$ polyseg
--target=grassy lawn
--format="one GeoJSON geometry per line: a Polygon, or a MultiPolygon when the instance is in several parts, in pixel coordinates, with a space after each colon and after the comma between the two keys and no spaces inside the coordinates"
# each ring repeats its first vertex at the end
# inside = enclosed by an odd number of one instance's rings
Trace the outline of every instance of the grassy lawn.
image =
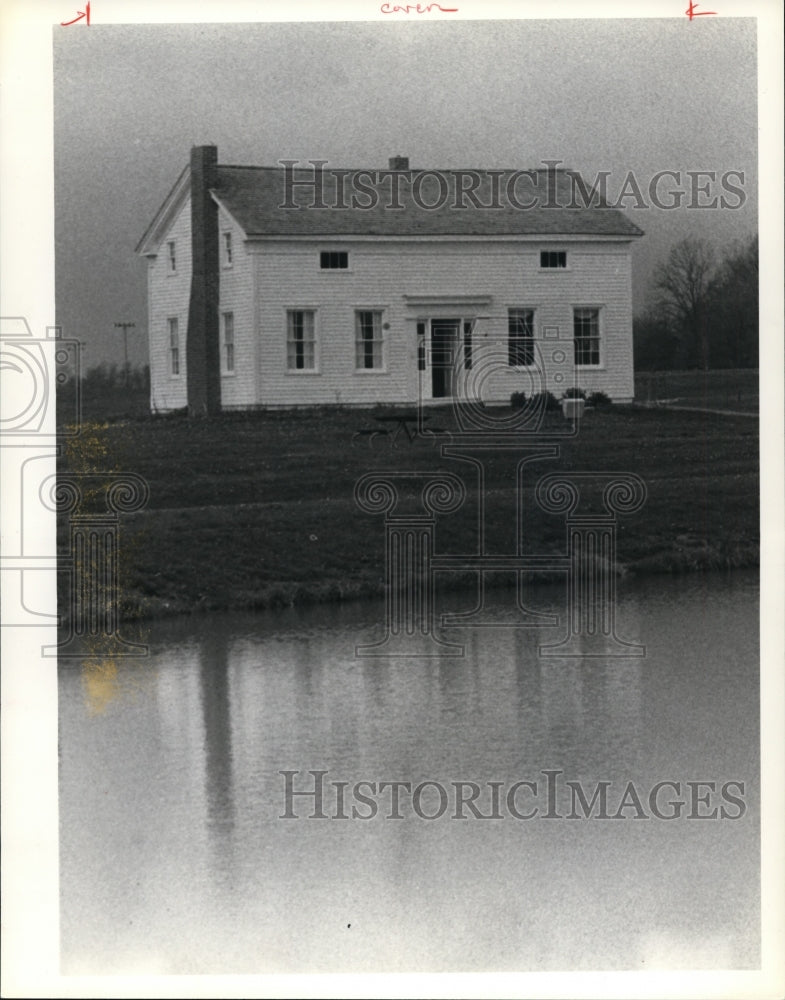
{"type": "Polygon", "coordinates": [[[638,402],[662,402],[666,405],[712,408],[746,412],[757,412],[759,404],[759,389],[758,372],[754,370],[715,370],[705,371],[637,372],[635,378],[635,397],[638,402]]]}
{"type": "MultiPolygon", "coordinates": [[[[361,512],[352,497],[356,481],[367,472],[454,472],[465,482],[467,497],[459,511],[438,517],[436,543],[439,555],[476,552],[477,482],[472,464],[441,456],[439,441],[363,437],[355,432],[374,425],[372,410],[310,410],[231,414],[204,422],[172,417],[89,424],[66,446],[60,472],[136,472],[149,482],[150,500],[146,510],[122,516],[120,559],[123,607],[128,617],[213,609],[276,606],[310,600],[328,600],[382,593],[384,573],[384,517],[361,512]]],[[[635,472],[645,480],[649,495],[642,511],[619,520],[617,557],[622,568],[644,573],[756,565],[758,560],[758,423],[749,419],[620,407],[587,412],[579,437],[561,443],[559,458],[531,462],[525,477],[525,550],[534,554],[565,551],[564,518],[541,511],[534,502],[534,486],[541,475],[553,472],[635,472]]],[[[497,453],[487,462],[486,550],[510,554],[515,538],[515,455],[497,453]]],[[[450,410],[433,411],[432,425],[453,430],[450,410]]],[[[551,426],[560,429],[565,422],[557,413],[551,426]]]]}

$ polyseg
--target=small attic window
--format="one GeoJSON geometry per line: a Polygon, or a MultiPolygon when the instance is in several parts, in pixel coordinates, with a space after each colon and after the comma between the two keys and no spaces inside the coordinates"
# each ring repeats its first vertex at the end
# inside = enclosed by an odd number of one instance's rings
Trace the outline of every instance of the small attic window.
{"type": "Polygon", "coordinates": [[[231,267],[233,262],[232,232],[228,231],[223,233],[223,262],[225,267],[231,267]]]}
{"type": "Polygon", "coordinates": [[[566,255],[566,251],[541,251],[540,256],[540,269],[563,269],[567,267],[566,255]]]}
{"type": "Polygon", "coordinates": [[[176,273],[176,245],[175,241],[167,241],[167,268],[169,273],[176,273]]]}
{"type": "Polygon", "coordinates": [[[320,254],[320,269],[348,269],[348,252],[344,251],[322,251],[320,254]]]}

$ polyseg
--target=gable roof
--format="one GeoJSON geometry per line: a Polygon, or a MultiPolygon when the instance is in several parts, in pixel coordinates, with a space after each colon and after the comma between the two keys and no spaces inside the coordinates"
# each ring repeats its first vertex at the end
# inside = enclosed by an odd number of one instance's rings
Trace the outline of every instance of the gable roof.
{"type": "Polygon", "coordinates": [[[390,171],[324,169],[321,173],[323,208],[314,208],[314,169],[291,169],[288,181],[283,167],[217,166],[217,184],[212,191],[249,236],[436,236],[597,235],[636,238],[643,234],[620,210],[605,206],[566,208],[575,202],[574,181],[565,171],[551,171],[549,196],[547,171],[431,170],[398,170],[398,208],[391,190],[390,171]],[[507,195],[510,179],[515,178],[511,196],[507,195]],[[471,197],[465,190],[476,180],[471,197]]]}
{"type": "Polygon", "coordinates": [[[160,208],[148,226],[135,249],[136,253],[142,255],[155,252],[177,216],[183,204],[190,193],[190,167],[186,166],[178,177],[160,208]]]}
{"type": "MultiPolygon", "coordinates": [[[[593,236],[635,239],[644,233],[619,210],[594,200],[592,207],[566,207],[576,203],[577,174],[573,171],[519,170],[351,170],[326,167],[320,172],[322,204],[328,207],[315,207],[314,168],[297,168],[218,165],[212,193],[250,238],[279,237],[406,237],[593,236]],[[397,205],[390,174],[396,174],[397,205]]],[[[137,253],[154,253],[174,215],[188,195],[190,170],[186,167],[137,246],[137,253]]]]}

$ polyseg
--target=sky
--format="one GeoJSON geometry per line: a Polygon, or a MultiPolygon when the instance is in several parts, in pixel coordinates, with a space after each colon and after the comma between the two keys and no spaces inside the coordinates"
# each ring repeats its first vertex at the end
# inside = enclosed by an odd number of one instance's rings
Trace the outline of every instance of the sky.
{"type": "Polygon", "coordinates": [[[188,159],[191,145],[216,144],[220,163],[275,165],[279,159],[324,159],[336,167],[385,167],[390,155],[408,156],[413,167],[531,168],[556,159],[593,180],[598,171],[609,171],[608,192],[617,198],[632,170],[648,206],[638,208],[632,195],[622,203],[628,215],[646,234],[633,248],[633,304],[638,312],[650,301],[653,270],[676,241],[692,234],[707,238],[719,253],[757,231],[757,103],[756,26],[754,18],[678,17],[652,19],[413,21],[406,20],[221,24],[92,24],[88,29],[53,29],[56,317],[65,337],[85,343],[84,367],[123,362],[123,337],[115,322],[135,322],[128,336],[131,367],[147,363],[145,264],[133,250],[188,159]],[[709,197],[722,193],[719,178],[728,171],[741,171],[730,182],[743,189],[742,207],[664,210],[648,205],[648,181],[661,170],[681,171],[681,187],[690,190],[686,171],[716,171],[709,197]]]}

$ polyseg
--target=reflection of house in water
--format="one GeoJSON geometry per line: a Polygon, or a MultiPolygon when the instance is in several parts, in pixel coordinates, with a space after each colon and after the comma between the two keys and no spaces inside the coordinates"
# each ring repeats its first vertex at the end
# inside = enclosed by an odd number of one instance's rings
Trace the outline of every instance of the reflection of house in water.
{"type": "MultiPolygon", "coordinates": [[[[576,634],[573,639],[576,649],[584,642],[591,655],[566,657],[550,656],[539,658],[539,670],[543,728],[551,735],[562,734],[568,747],[575,745],[576,735],[591,728],[600,727],[606,730],[603,746],[605,752],[617,754],[616,762],[630,761],[639,753],[641,724],[642,688],[646,657],[619,655],[617,651],[606,657],[598,656],[595,638],[584,638],[576,634]]],[[[620,603],[620,616],[623,620],[625,633],[635,642],[640,642],[642,617],[639,602],[625,597],[620,603]]]]}
{"type": "MultiPolygon", "coordinates": [[[[512,627],[448,629],[444,634],[465,644],[464,657],[355,657],[356,640],[379,626],[336,627],[301,636],[292,633],[255,639],[247,637],[233,644],[230,669],[236,745],[251,744],[253,761],[275,788],[280,767],[345,767],[353,774],[370,766],[389,776],[408,772],[422,764],[421,750],[435,739],[455,748],[456,762],[469,752],[477,768],[492,776],[498,771],[498,750],[492,733],[508,734],[538,767],[579,745],[595,729],[603,738],[594,742],[606,760],[609,747],[618,749],[621,761],[633,755],[641,724],[641,687],[644,658],[541,658],[538,644],[559,639],[561,627],[524,629],[512,627]],[[470,715],[476,722],[476,730],[455,732],[455,720],[470,715]],[[295,742],[301,747],[294,762],[286,750],[295,742]],[[332,746],[332,758],[326,760],[324,746],[332,746]]],[[[625,629],[632,638],[639,638],[638,604],[624,600],[622,613],[625,629]]],[[[565,612],[554,604],[555,587],[541,607],[544,612],[565,612]]]]}
{"type": "MultiPolygon", "coordinates": [[[[387,960],[395,971],[465,966],[479,972],[503,960],[516,969],[690,966],[696,953],[704,964],[756,969],[760,963],[760,843],[758,773],[757,597],[715,579],[632,584],[618,599],[626,637],[647,643],[647,657],[540,658],[537,645],[559,637],[560,629],[464,629],[466,657],[357,659],[354,648],[376,630],[384,607],[311,608],[299,613],[219,618],[202,623],[162,623],[138,696],[109,702],[102,714],[90,715],[79,673],[65,669],[60,675],[62,921],[64,962],[77,972],[156,965],[168,972],[223,972],[231,960],[235,971],[376,971],[387,960]],[[614,816],[624,786],[632,779],[648,812],[646,791],[656,781],[737,778],[746,782],[748,809],[739,822],[693,823],[636,822],[635,805],[626,804],[623,822],[589,822],[522,821],[511,815],[505,794],[515,782],[538,781],[538,794],[520,786],[515,801],[522,810],[545,805],[545,769],[561,770],[562,816],[570,813],[570,780],[579,781],[587,797],[607,781],[609,813],[614,816]],[[387,822],[390,792],[375,795],[380,810],[370,821],[332,822],[338,782],[474,783],[481,787],[478,809],[490,820],[490,782],[500,782],[502,822],[453,822],[453,794],[444,815],[429,822],[414,815],[403,794],[405,822],[387,822]],[[324,822],[308,821],[313,799],[296,800],[301,821],[283,822],[283,768],[299,771],[298,789],[313,787],[306,771],[326,768],[324,822]]],[[[562,589],[530,595],[539,608],[564,614],[562,589]]],[[[125,661],[117,673],[132,677],[141,664],[125,661]]],[[[426,813],[436,809],[430,792],[422,803],[426,813]]]]}
{"type": "Polygon", "coordinates": [[[232,727],[227,639],[222,629],[215,629],[202,639],[199,655],[199,671],[205,755],[205,777],[209,825],[220,830],[231,830],[234,820],[232,746],[232,727]]]}
{"type": "Polygon", "coordinates": [[[229,662],[228,638],[223,628],[216,628],[205,635],[201,642],[199,652],[199,677],[204,741],[206,820],[213,871],[219,883],[225,887],[233,887],[236,882],[234,836],[236,805],[233,766],[232,728],[233,722],[229,662]]]}

